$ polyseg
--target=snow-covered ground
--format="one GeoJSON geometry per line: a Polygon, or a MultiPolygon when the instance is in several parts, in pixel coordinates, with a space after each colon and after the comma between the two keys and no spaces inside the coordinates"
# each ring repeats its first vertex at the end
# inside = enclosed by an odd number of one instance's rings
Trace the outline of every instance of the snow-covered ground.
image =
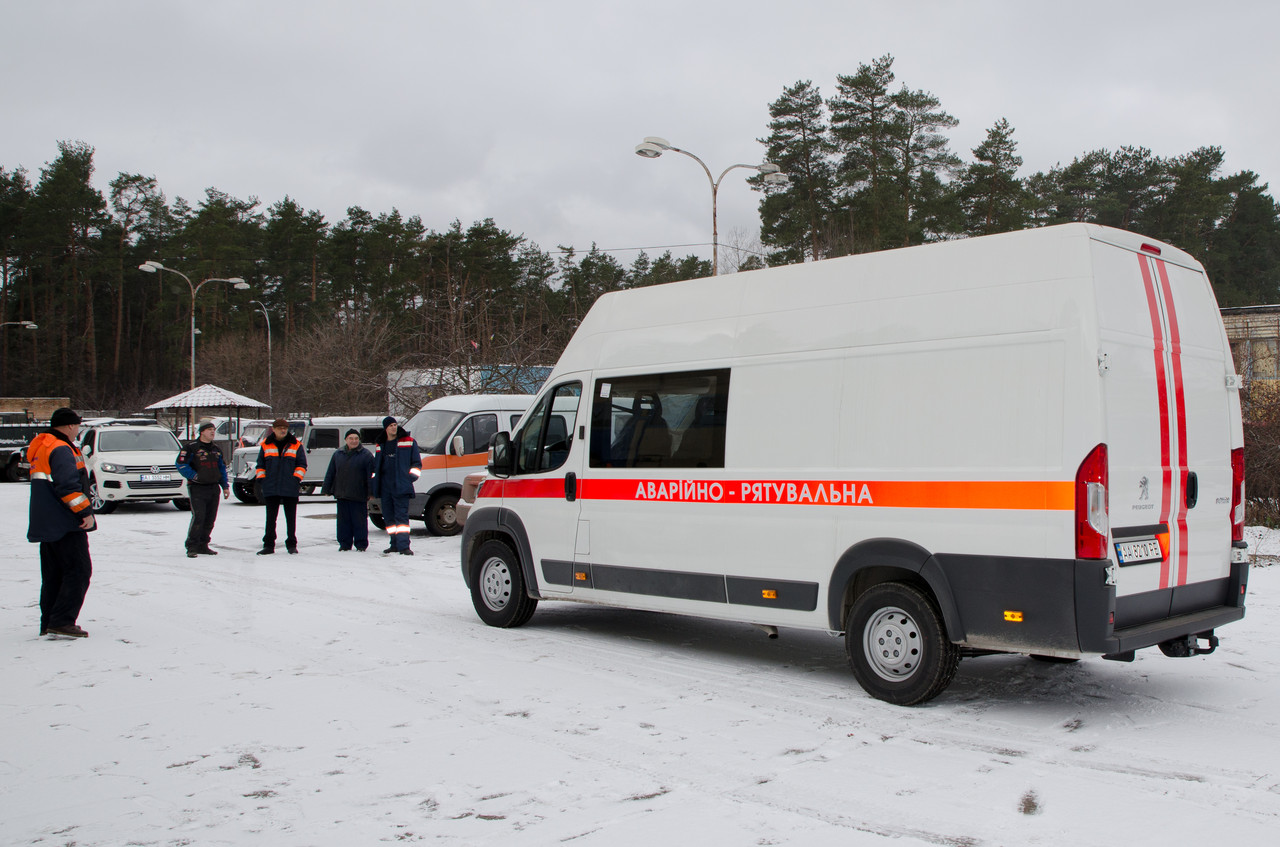
{"type": "MultiPolygon", "coordinates": [[[[332,503],[309,499],[300,510],[301,555],[258,557],[261,509],[225,502],[213,540],[221,556],[186,559],[181,548],[188,517],[166,505],[120,509],[91,538],[96,572],[80,622],[92,635],[76,641],[37,638],[38,550],[25,542],[27,485],[0,484],[0,680],[0,845],[349,845],[425,841],[465,845],[1062,845],[1273,845],[1280,839],[1280,566],[1254,568],[1246,620],[1224,629],[1216,655],[1177,660],[1144,650],[1132,665],[1095,660],[1056,666],[1013,656],[965,660],[951,689],[924,707],[899,708],[868,698],[852,680],[839,638],[787,629],[774,641],[752,626],[545,602],[524,629],[491,630],[476,619],[460,576],[457,540],[414,535],[415,558],[336,552],[332,503]]],[[[1279,545],[1255,532],[1254,545],[1279,545]]]]}

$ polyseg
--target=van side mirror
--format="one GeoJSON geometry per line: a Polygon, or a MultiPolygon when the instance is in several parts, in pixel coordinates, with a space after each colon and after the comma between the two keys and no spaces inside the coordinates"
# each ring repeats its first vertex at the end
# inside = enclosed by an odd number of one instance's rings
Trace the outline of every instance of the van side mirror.
{"type": "Polygon", "coordinates": [[[460,456],[464,455],[464,441],[462,435],[456,435],[451,439],[450,451],[453,455],[460,456]]]}
{"type": "Polygon", "coordinates": [[[500,432],[492,437],[489,450],[488,473],[496,477],[505,477],[510,476],[514,469],[514,452],[509,434],[505,432],[500,432]]]}
{"type": "Polygon", "coordinates": [[[88,445],[83,445],[81,449],[82,455],[87,458],[93,455],[94,449],[91,443],[88,445]]]}

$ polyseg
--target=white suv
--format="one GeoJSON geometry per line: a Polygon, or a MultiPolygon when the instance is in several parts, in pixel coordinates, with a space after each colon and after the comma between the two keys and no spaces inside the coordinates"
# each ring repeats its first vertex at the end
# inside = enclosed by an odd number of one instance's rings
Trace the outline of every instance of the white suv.
{"type": "Polygon", "coordinates": [[[173,433],[162,426],[127,423],[104,423],[86,428],[81,435],[81,448],[90,477],[94,512],[102,514],[111,513],[121,502],[166,502],[171,500],[179,510],[189,510],[185,480],[179,473],[175,463],[181,446],[173,433]]]}

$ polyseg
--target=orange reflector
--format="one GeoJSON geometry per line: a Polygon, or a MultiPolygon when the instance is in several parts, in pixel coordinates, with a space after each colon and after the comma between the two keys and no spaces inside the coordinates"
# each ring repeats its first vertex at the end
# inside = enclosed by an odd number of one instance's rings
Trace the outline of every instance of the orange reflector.
{"type": "Polygon", "coordinates": [[[1167,561],[1169,557],[1170,535],[1167,531],[1163,533],[1157,533],[1156,538],[1160,546],[1162,554],[1162,559],[1167,561]]]}
{"type": "Polygon", "coordinates": [[[1020,611],[1005,610],[1004,613],[1004,620],[1007,622],[1023,622],[1023,613],[1020,611]]]}
{"type": "Polygon", "coordinates": [[[575,572],[574,576],[576,581],[587,581],[587,574],[584,572],[575,572]]]}
{"type": "Polygon", "coordinates": [[[777,599],[777,594],[776,590],[768,589],[762,589],[762,599],[777,599]]]}

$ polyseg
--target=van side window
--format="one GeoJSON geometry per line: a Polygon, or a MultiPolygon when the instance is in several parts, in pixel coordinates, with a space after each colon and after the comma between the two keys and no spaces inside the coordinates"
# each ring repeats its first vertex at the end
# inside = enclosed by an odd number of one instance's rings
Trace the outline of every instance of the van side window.
{"type": "Polygon", "coordinates": [[[486,451],[491,437],[498,432],[498,420],[496,414],[480,414],[474,416],[465,423],[458,433],[464,437],[463,454],[471,454],[486,451]]]}
{"type": "Polygon", "coordinates": [[[339,446],[339,437],[337,428],[313,428],[309,437],[307,447],[308,450],[322,449],[337,449],[339,446]]]}
{"type": "Polygon", "coordinates": [[[685,372],[597,379],[593,396],[589,464],[595,468],[723,468],[730,369],[685,372]]]}
{"type": "Polygon", "coordinates": [[[516,465],[516,474],[544,472],[556,469],[567,460],[572,442],[573,428],[576,418],[582,390],[581,382],[573,382],[558,386],[526,414],[518,439],[516,465]]]}
{"type": "Polygon", "coordinates": [[[385,431],[380,427],[361,427],[359,430],[360,441],[364,444],[375,444],[379,435],[385,431]]]}

